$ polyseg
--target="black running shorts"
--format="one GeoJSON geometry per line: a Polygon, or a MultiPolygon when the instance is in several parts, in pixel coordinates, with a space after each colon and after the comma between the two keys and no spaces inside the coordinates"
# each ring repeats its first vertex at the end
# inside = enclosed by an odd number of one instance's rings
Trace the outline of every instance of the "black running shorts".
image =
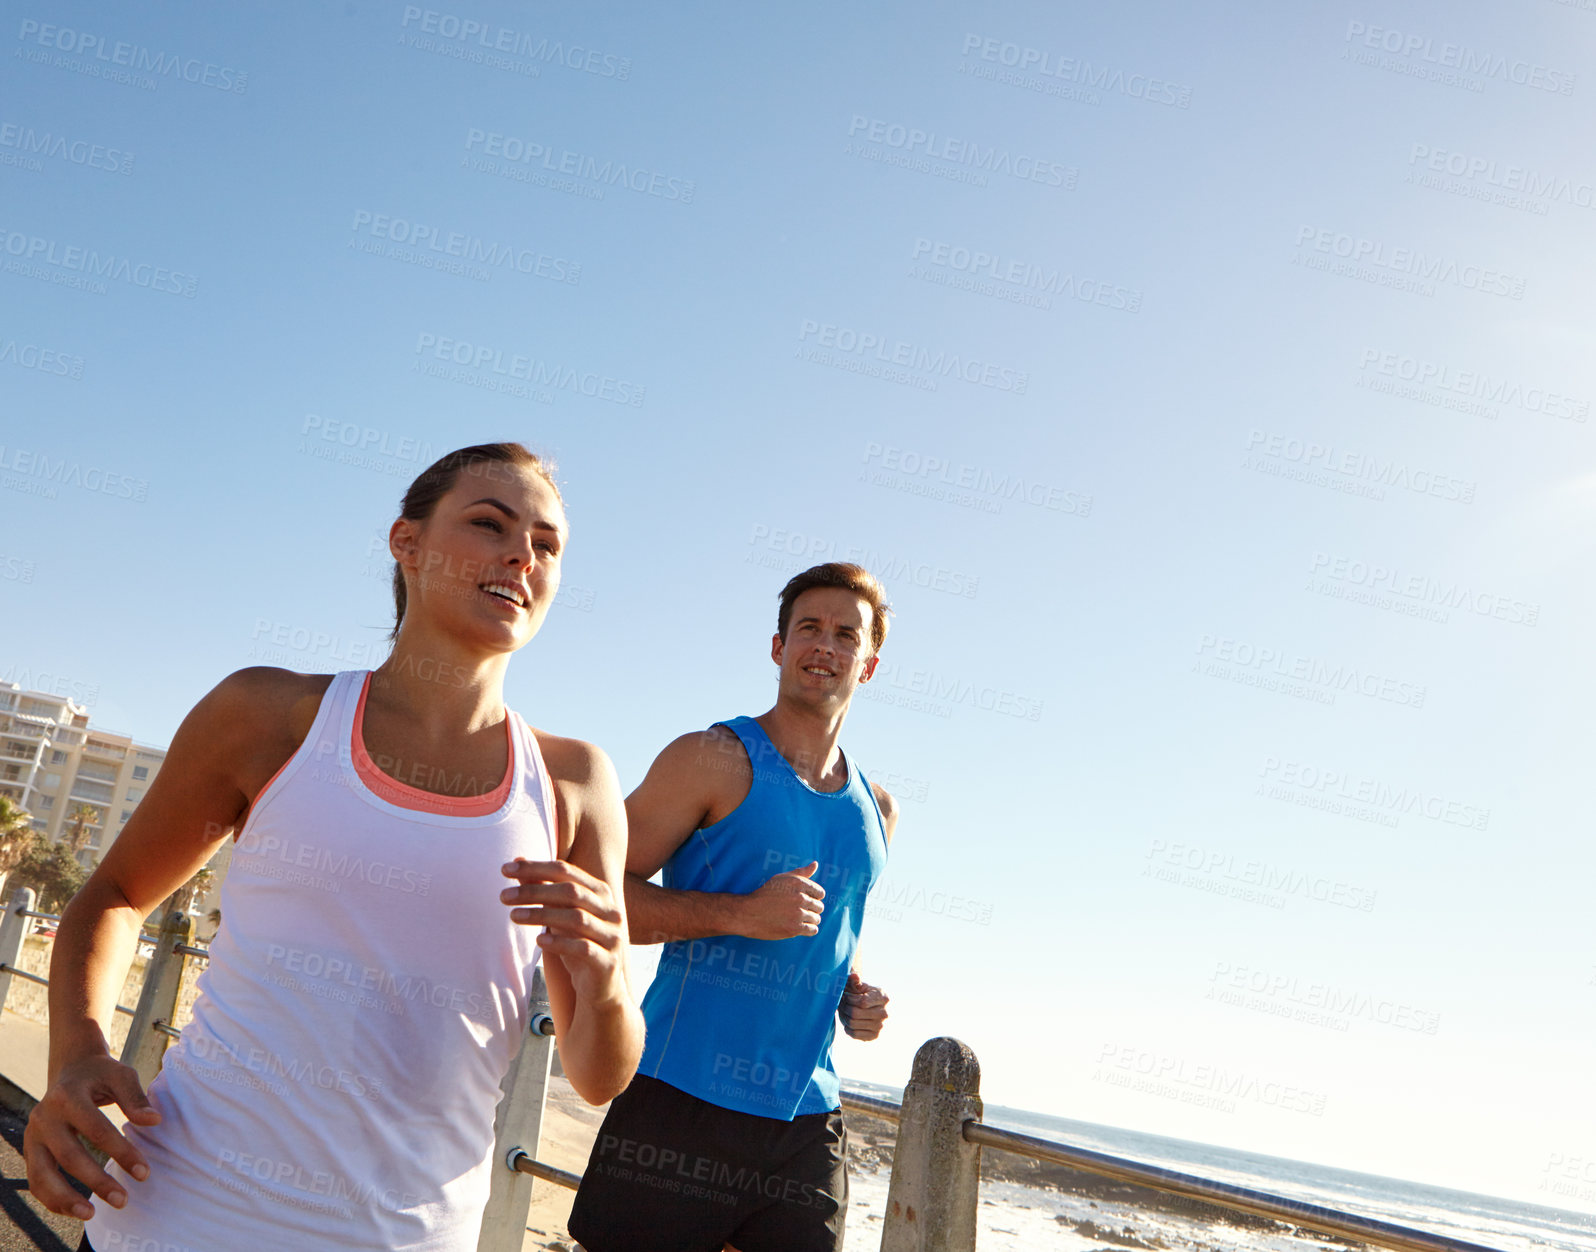
{"type": "Polygon", "coordinates": [[[718,1252],[728,1243],[740,1252],[841,1252],[847,1203],[846,1136],[840,1111],[801,1115],[789,1122],[722,1108],[640,1074],[611,1105],[595,1143],[569,1222],[569,1233],[589,1252],[718,1252]]]}

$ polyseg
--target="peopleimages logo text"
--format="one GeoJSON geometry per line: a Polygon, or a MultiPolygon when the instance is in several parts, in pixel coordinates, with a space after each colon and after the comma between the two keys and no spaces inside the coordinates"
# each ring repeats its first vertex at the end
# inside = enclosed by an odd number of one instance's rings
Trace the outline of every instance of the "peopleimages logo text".
{"type": "Polygon", "coordinates": [[[108,42],[103,35],[23,18],[17,36],[20,41],[65,53],[88,57],[110,66],[124,67],[166,78],[176,77],[190,83],[236,94],[245,92],[248,85],[248,72],[123,41],[108,42]]]}
{"type": "Polygon", "coordinates": [[[1380,810],[1395,817],[1411,815],[1473,830],[1487,830],[1492,810],[1417,787],[1391,785],[1377,779],[1334,768],[1322,768],[1313,764],[1268,756],[1258,774],[1269,783],[1279,783],[1308,795],[1350,801],[1380,810]]]}
{"type": "Polygon", "coordinates": [[[485,52],[522,56],[544,64],[556,64],[598,76],[624,80],[630,77],[631,59],[574,44],[569,45],[530,32],[504,27],[491,27],[482,21],[436,10],[407,5],[403,11],[400,28],[449,41],[470,54],[469,59],[481,61],[485,52]]]}
{"type": "Polygon", "coordinates": [[[1400,706],[1423,708],[1428,692],[1427,687],[1344,662],[1332,662],[1230,637],[1204,634],[1197,648],[1198,655],[1225,668],[1215,668],[1212,676],[1229,677],[1231,666],[1248,681],[1246,685],[1270,686],[1279,680],[1322,689],[1332,703],[1334,693],[1349,691],[1400,706]]]}
{"type": "Polygon", "coordinates": [[[1578,75],[1533,62],[1482,51],[1462,45],[1392,28],[1350,20],[1344,40],[1349,44],[1396,56],[1409,57],[1437,67],[1486,78],[1491,78],[1556,94],[1572,95],[1578,81],[1578,75]]]}
{"type": "Polygon", "coordinates": [[[148,481],[62,457],[53,461],[48,454],[0,444],[0,471],[38,479],[47,484],[78,487],[97,493],[143,502],[147,497],[148,481]]]}
{"type": "MultiPolygon", "coordinates": [[[[1480,399],[1495,405],[1512,406],[1559,419],[1586,423],[1592,410],[1590,400],[1496,376],[1479,369],[1461,370],[1444,363],[1396,352],[1367,347],[1362,353],[1359,370],[1374,373],[1398,383],[1408,383],[1421,390],[1411,398],[1425,399],[1424,388],[1480,399]]],[[[1367,385],[1374,390],[1402,394],[1394,385],[1380,386],[1377,378],[1366,384],[1361,376],[1358,385],[1367,385]]]]}
{"type": "Polygon", "coordinates": [[[916,239],[911,254],[913,261],[950,270],[975,280],[987,280],[1032,290],[1044,296],[1056,296],[1133,312],[1141,311],[1142,292],[1062,269],[921,237],[916,239]]]}
{"type": "Polygon", "coordinates": [[[1393,566],[1317,551],[1310,565],[1311,574],[1384,594],[1405,598],[1446,609],[1462,609],[1479,616],[1532,627],[1538,624],[1540,606],[1538,602],[1525,602],[1461,582],[1401,570],[1393,566]]]}
{"type": "Polygon", "coordinates": [[[1093,498],[1037,479],[1028,479],[1018,474],[1000,474],[988,468],[949,461],[945,458],[872,441],[865,446],[863,462],[910,478],[992,496],[1000,500],[1017,500],[1034,506],[1085,517],[1090,514],[1093,498]]]}
{"type": "Polygon", "coordinates": [[[1298,231],[1296,241],[1298,248],[1360,264],[1383,269],[1423,282],[1450,284],[1487,295],[1497,295],[1521,301],[1525,293],[1526,281],[1523,277],[1400,246],[1388,247],[1384,242],[1304,224],[1298,231]]]}
{"type": "Polygon", "coordinates": [[[44,156],[88,168],[126,175],[133,173],[134,157],[131,153],[94,142],[48,131],[38,132],[31,127],[11,122],[0,123],[0,147],[12,149],[27,156],[44,156]]]}
{"type": "Polygon", "coordinates": [[[364,232],[374,239],[398,245],[422,255],[439,254],[463,263],[498,268],[571,284],[580,283],[582,265],[576,261],[498,240],[490,240],[466,232],[440,229],[435,225],[358,209],[353,215],[351,229],[357,236],[364,232]]]}
{"type": "Polygon", "coordinates": [[[421,357],[429,357],[477,372],[486,370],[503,378],[526,382],[537,387],[567,391],[629,407],[639,407],[645,402],[646,388],[638,383],[606,374],[575,368],[543,359],[529,352],[508,353],[497,347],[460,340],[427,332],[419,332],[414,352],[421,357]]]}
{"type": "Polygon", "coordinates": [[[1535,169],[1451,150],[1433,148],[1425,144],[1413,143],[1410,150],[1409,165],[1436,173],[1478,182],[1509,192],[1521,193],[1535,200],[1554,200],[1585,208],[1596,208],[1596,183],[1589,179],[1576,182],[1567,176],[1542,173],[1535,169]]]}
{"type": "Polygon", "coordinates": [[[996,146],[984,148],[977,142],[884,120],[853,115],[848,132],[850,139],[965,167],[984,173],[1004,175],[1050,187],[1074,189],[1078,178],[1078,170],[1074,167],[996,146]]]}
{"type": "Polygon", "coordinates": [[[95,249],[73,244],[61,244],[55,240],[0,227],[0,251],[30,266],[50,266],[61,272],[95,278],[107,278],[150,290],[193,298],[197,293],[197,277],[185,273],[111,254],[103,255],[95,249]]]}
{"type": "Polygon", "coordinates": [[[907,669],[892,661],[883,661],[870,685],[863,690],[868,699],[888,695],[881,688],[888,686],[915,696],[921,696],[950,705],[965,704],[973,708],[1035,722],[1040,720],[1044,709],[1043,700],[989,685],[979,685],[965,678],[922,668],[907,669]]]}
{"type": "Polygon", "coordinates": [[[469,127],[465,144],[465,151],[529,166],[536,165],[547,172],[585,179],[610,187],[621,186],[640,194],[691,204],[696,188],[693,181],[608,159],[602,159],[537,141],[469,127]]]}
{"type": "Polygon", "coordinates": [[[837,352],[865,357],[890,365],[1023,395],[1028,389],[1029,373],[946,350],[932,349],[874,332],[806,319],[801,324],[799,339],[837,352]]]}
{"type": "Polygon", "coordinates": [[[1408,464],[1394,458],[1386,461],[1377,455],[1307,439],[1254,429],[1250,431],[1245,447],[1246,451],[1336,474],[1349,479],[1405,489],[1418,494],[1470,505],[1475,497],[1477,483],[1408,464]]]}
{"type": "Polygon", "coordinates": [[[1053,78],[1154,103],[1183,108],[1189,108],[1192,90],[1190,86],[1166,81],[1140,73],[1126,74],[1124,70],[1049,51],[974,33],[966,33],[961,50],[966,57],[974,54],[984,61],[1043,78],[1053,78]]]}
{"type": "Polygon", "coordinates": [[[82,379],[85,363],[82,356],[42,347],[34,343],[20,343],[14,339],[0,339],[0,364],[11,364],[23,368],[74,379],[82,379]]]}

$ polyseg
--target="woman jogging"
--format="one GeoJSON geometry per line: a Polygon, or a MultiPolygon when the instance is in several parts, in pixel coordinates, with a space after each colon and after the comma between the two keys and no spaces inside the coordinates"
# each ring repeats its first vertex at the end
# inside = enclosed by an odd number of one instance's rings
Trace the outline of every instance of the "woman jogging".
{"type": "Polygon", "coordinates": [[[474,1250],[489,1184],[498,1087],[526,1032],[534,967],[542,957],[564,1070],[582,1097],[600,1104],[624,1088],[635,1070],[644,1032],[625,974],[625,813],[613,767],[597,747],[533,730],[502,702],[507,661],[537,633],[556,594],[567,527],[560,495],[543,463],[519,444],[489,444],[453,451],[416,478],[390,531],[398,621],[392,655],[374,671],[315,676],[257,667],[229,675],[188,714],[148,795],[62,918],[52,961],[50,1085],[26,1128],[29,1187],[50,1210],[90,1220],[84,1242],[100,1252],[177,1248],[198,1252],[253,1248],[474,1250]],[[147,1094],[107,1048],[114,1006],[144,918],[236,833],[217,934],[192,1018],[147,1094]],[[124,1138],[99,1109],[114,1102],[129,1119],[124,1138]],[[112,1158],[103,1171],[75,1137],[80,1133],[112,1158]],[[80,1178],[101,1202],[91,1206],[62,1175],[80,1178]]]}

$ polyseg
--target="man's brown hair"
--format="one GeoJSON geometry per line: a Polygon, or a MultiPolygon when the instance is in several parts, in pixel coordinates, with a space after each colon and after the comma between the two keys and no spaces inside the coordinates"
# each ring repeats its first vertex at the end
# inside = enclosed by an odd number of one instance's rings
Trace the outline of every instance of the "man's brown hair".
{"type": "Polygon", "coordinates": [[[781,591],[778,618],[778,634],[785,644],[795,600],[804,592],[817,587],[836,587],[851,591],[863,599],[871,606],[873,617],[871,629],[871,655],[879,654],[887,633],[889,615],[892,611],[886,600],[885,589],[876,577],[860,565],[842,562],[830,562],[813,567],[794,576],[781,591]]]}

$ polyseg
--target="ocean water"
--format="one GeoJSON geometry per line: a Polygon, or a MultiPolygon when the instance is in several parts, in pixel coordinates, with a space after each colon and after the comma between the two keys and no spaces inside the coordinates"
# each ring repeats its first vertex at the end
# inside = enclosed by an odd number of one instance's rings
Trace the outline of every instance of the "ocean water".
{"type": "MultiPolygon", "coordinates": [[[[987,1104],[985,1120],[993,1126],[1469,1241],[1504,1252],[1596,1252],[1596,1216],[1027,1112],[987,1104]]],[[[1326,1236],[1293,1234],[1218,1223],[1211,1211],[1153,1210],[1021,1184],[988,1182],[982,1184],[978,1236],[980,1252],[1028,1252],[1033,1249],[1085,1252],[1109,1248],[1169,1249],[1173,1252],[1301,1252],[1309,1247],[1326,1252],[1357,1246],[1326,1236]]],[[[889,1181],[886,1170],[851,1174],[846,1252],[876,1252],[889,1181]]],[[[901,1090],[865,1083],[847,1084],[863,1092],[894,1101],[901,1098],[901,1090]]]]}

